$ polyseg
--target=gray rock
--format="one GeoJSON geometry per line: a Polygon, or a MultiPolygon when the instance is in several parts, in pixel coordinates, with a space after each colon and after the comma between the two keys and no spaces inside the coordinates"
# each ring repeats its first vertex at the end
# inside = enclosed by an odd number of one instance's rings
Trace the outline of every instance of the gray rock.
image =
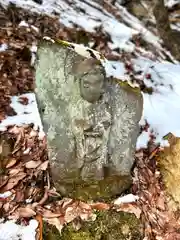
{"type": "Polygon", "coordinates": [[[130,172],[134,161],[134,155],[136,142],[139,132],[139,127],[138,123],[141,117],[142,109],[142,100],[141,96],[129,91],[128,92],[121,88],[116,82],[105,77],[105,72],[102,66],[94,58],[86,59],[67,47],[49,43],[42,43],[38,50],[38,60],[36,68],[36,94],[44,128],[47,135],[49,157],[51,166],[52,176],[56,187],[62,195],[84,199],[89,198],[103,198],[118,194],[128,188],[131,183],[131,176],[130,172]]]}

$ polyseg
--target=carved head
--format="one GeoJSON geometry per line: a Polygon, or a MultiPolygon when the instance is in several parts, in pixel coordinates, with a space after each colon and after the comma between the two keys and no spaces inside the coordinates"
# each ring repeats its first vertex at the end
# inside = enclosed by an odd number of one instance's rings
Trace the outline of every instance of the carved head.
{"type": "Polygon", "coordinates": [[[81,97],[87,101],[91,103],[96,102],[101,96],[104,92],[105,84],[105,73],[103,68],[102,65],[100,65],[98,61],[94,59],[87,59],[82,62],[77,64],[76,66],[76,70],[75,70],[78,75],[80,90],[81,97]]]}

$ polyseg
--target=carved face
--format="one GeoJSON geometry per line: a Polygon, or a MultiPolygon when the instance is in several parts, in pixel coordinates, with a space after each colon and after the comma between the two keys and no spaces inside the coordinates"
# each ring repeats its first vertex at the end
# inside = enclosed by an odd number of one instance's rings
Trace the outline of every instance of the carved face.
{"type": "Polygon", "coordinates": [[[104,91],[104,78],[103,74],[88,74],[84,76],[83,76],[81,80],[80,81],[80,89],[81,97],[87,101],[91,103],[92,103],[98,100],[103,93],[104,91]]]}

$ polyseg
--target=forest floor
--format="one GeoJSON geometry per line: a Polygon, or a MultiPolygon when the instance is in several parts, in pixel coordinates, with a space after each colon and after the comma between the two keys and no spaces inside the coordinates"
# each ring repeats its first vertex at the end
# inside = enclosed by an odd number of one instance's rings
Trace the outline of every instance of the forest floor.
{"type": "MultiPolygon", "coordinates": [[[[172,64],[177,63],[169,52],[163,47],[156,31],[150,31],[136,18],[130,14],[120,5],[114,6],[105,1],[104,9],[99,4],[83,1],[83,10],[76,0],[72,8],[71,1],[62,1],[57,7],[47,1],[47,5],[30,1],[21,1],[8,5],[5,0],[0,5],[0,117],[0,167],[1,171],[0,178],[0,213],[1,219],[0,228],[2,233],[0,239],[10,239],[9,225],[12,220],[18,221],[22,231],[21,239],[42,239],[42,232],[43,220],[56,226],[60,232],[67,223],[74,221],[75,227],[79,226],[76,220],[80,218],[84,221],[91,219],[95,221],[96,216],[94,210],[105,211],[112,209],[134,213],[143,222],[145,234],[144,239],[170,240],[180,239],[180,216],[178,212],[174,213],[169,211],[160,172],[156,160],[157,155],[162,149],[162,145],[168,143],[161,141],[161,147],[154,139],[159,140],[167,129],[154,137],[148,123],[144,124],[141,130],[142,138],[139,142],[138,149],[136,153],[136,164],[133,171],[133,184],[128,195],[118,197],[112,203],[100,202],[87,203],[67,198],[61,198],[52,185],[49,170],[49,164],[47,152],[46,138],[43,131],[34,93],[34,63],[38,42],[45,36],[56,38],[85,45],[103,53],[110,62],[112,68],[109,73],[122,80],[125,74],[130,82],[133,76],[144,95],[149,93],[149,89],[153,90],[154,85],[149,85],[138,76],[132,68],[131,58],[143,57],[154,62],[163,62],[168,60],[172,64]],[[89,16],[87,11],[91,12],[94,8],[94,16],[89,16]],[[122,71],[122,64],[117,62],[121,60],[124,66],[122,71]],[[20,4],[24,8],[19,8],[20,4]]],[[[151,79],[147,67],[142,66],[142,75],[146,74],[146,80],[151,79]]],[[[174,133],[178,129],[179,123],[175,124],[174,133]]]]}

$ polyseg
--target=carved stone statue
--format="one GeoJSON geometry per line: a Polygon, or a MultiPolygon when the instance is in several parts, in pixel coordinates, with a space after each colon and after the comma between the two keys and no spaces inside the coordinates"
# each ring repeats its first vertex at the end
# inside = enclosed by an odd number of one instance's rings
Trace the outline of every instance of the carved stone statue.
{"type": "Polygon", "coordinates": [[[48,146],[53,180],[57,189],[62,195],[81,198],[89,198],[108,197],[114,194],[119,194],[130,186],[131,180],[130,172],[134,161],[135,146],[139,131],[138,123],[141,117],[142,107],[142,97],[132,92],[128,92],[123,89],[114,81],[106,78],[104,69],[98,61],[93,58],[85,58],[72,50],[66,47],[48,43],[43,43],[38,50],[38,60],[36,72],[36,92],[45,132],[47,133],[48,146]]]}

